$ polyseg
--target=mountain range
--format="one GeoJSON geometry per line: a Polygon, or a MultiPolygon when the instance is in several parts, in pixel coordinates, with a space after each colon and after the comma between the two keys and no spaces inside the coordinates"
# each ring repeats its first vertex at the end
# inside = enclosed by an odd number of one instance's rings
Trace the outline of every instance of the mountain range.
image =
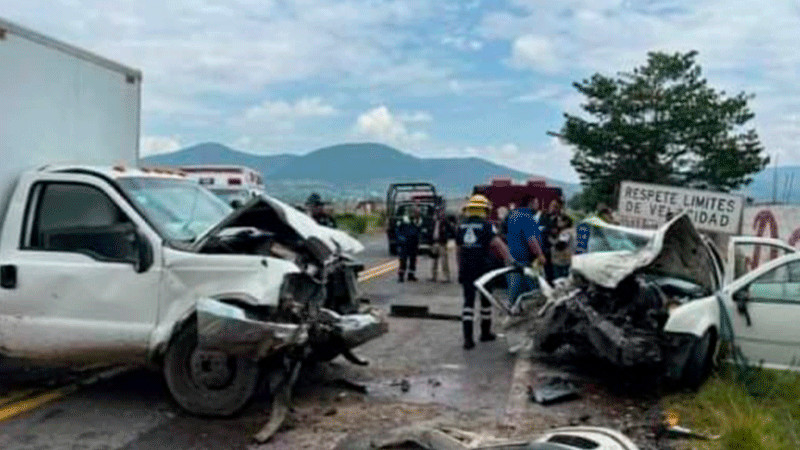
{"type": "MultiPolygon", "coordinates": [[[[267,191],[276,196],[292,202],[301,201],[313,191],[319,192],[325,198],[383,198],[389,184],[396,182],[413,181],[426,181],[434,184],[438,191],[449,197],[462,197],[470,194],[474,185],[484,184],[497,177],[509,177],[521,182],[536,176],[478,158],[420,158],[383,144],[367,143],[342,144],[319,149],[303,155],[287,154],[259,155],[238,151],[217,143],[202,143],[170,153],[156,155],[143,158],[144,165],[177,166],[203,164],[226,164],[247,166],[259,171],[263,174],[267,191]]],[[[579,185],[558,180],[546,179],[548,184],[562,188],[567,199],[580,189],[579,185]]]]}
{"type": "MultiPolygon", "coordinates": [[[[263,173],[268,192],[287,201],[300,202],[315,190],[328,199],[342,199],[383,198],[389,183],[407,181],[427,181],[436,185],[437,190],[450,197],[464,197],[470,193],[474,185],[486,183],[497,177],[510,177],[520,182],[536,176],[478,158],[420,158],[386,145],[371,143],[343,144],[322,148],[303,155],[291,154],[258,155],[235,150],[218,143],[202,143],[173,152],[142,158],[145,165],[174,166],[208,164],[225,164],[248,166],[263,173]]],[[[800,204],[800,166],[770,167],[756,175],[751,183],[739,192],[757,202],[770,202],[774,198],[779,202],[800,204]]],[[[548,185],[561,187],[567,199],[579,191],[581,185],[547,178],[548,185]]]]}

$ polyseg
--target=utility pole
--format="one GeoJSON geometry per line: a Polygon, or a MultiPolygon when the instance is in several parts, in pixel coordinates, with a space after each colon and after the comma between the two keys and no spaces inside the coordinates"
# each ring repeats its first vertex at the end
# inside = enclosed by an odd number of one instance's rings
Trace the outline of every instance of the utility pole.
{"type": "Polygon", "coordinates": [[[779,154],[776,153],[775,158],[775,164],[773,178],[773,196],[772,203],[775,204],[777,203],[777,171],[778,165],[777,167],[778,162],[779,154]]]}

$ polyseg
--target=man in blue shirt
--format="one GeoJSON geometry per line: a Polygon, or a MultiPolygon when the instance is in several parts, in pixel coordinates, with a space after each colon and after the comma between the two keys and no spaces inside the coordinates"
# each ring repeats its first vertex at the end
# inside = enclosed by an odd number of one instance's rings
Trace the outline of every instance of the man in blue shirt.
{"type": "MultiPolygon", "coordinates": [[[[535,259],[544,266],[546,260],[541,245],[539,223],[536,219],[536,210],[538,206],[538,199],[527,193],[522,199],[521,206],[510,213],[508,220],[508,233],[507,238],[509,251],[515,262],[521,268],[530,266],[535,259]]],[[[511,307],[515,306],[520,294],[533,290],[537,287],[533,280],[523,275],[521,271],[512,271],[507,275],[508,293],[508,300],[511,307]]]]}

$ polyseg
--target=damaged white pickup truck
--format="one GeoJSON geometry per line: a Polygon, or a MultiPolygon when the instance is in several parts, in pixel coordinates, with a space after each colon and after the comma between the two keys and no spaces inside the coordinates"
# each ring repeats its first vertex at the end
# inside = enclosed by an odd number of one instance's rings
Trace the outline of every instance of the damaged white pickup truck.
{"type": "Polygon", "coordinates": [[[266,195],[235,211],[199,185],[176,174],[142,169],[66,166],[27,171],[20,176],[9,201],[0,236],[0,355],[51,364],[112,363],[148,365],[161,368],[172,396],[185,410],[202,415],[232,415],[249,401],[272,366],[284,364],[283,358],[329,360],[341,354],[358,363],[349,350],[388,331],[382,314],[361,305],[357,297],[356,276],[361,267],[349,257],[364,247],[343,233],[316,225],[310,218],[266,195]]]}
{"type": "MultiPolygon", "coordinates": [[[[657,230],[641,230],[611,225],[596,219],[588,221],[591,230],[588,253],[574,256],[570,276],[556,281],[553,288],[540,278],[541,292],[523,299],[523,313],[509,322],[526,331],[538,350],[550,353],[566,345],[579,354],[592,356],[618,367],[627,368],[649,366],[665,374],[666,378],[697,387],[705,378],[720,354],[721,338],[727,336],[747,362],[773,368],[790,369],[800,357],[800,260],[800,253],[779,240],[753,237],[734,237],[729,243],[727,268],[712,242],[698,233],[687,215],[682,214],[657,230]]],[[[476,286],[486,294],[492,278],[511,269],[500,269],[477,281],[476,286]]],[[[504,303],[492,298],[501,308],[504,303]]]]}

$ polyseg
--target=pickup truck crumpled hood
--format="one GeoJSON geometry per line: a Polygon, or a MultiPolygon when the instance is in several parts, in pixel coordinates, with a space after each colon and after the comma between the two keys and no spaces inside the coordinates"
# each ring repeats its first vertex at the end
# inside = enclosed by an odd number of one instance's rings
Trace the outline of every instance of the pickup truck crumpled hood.
{"type": "Polygon", "coordinates": [[[618,251],[589,253],[574,256],[572,260],[572,270],[595,284],[611,289],[615,288],[622,280],[636,272],[668,276],[693,282],[712,292],[718,290],[718,283],[715,277],[715,266],[710,251],[691,222],[688,214],[682,213],[658,229],[646,246],[636,251],[618,251]]]}
{"type": "Polygon", "coordinates": [[[356,239],[341,231],[320,225],[309,216],[293,207],[265,194],[261,194],[250,201],[244,206],[232,212],[228,217],[198,240],[200,247],[207,236],[215,233],[222,228],[236,226],[252,226],[258,228],[259,214],[252,214],[256,212],[265,212],[260,219],[267,221],[272,220],[278,220],[298,237],[306,240],[315,238],[323,243],[331,253],[342,253],[348,255],[354,255],[364,250],[363,245],[356,239]]]}

